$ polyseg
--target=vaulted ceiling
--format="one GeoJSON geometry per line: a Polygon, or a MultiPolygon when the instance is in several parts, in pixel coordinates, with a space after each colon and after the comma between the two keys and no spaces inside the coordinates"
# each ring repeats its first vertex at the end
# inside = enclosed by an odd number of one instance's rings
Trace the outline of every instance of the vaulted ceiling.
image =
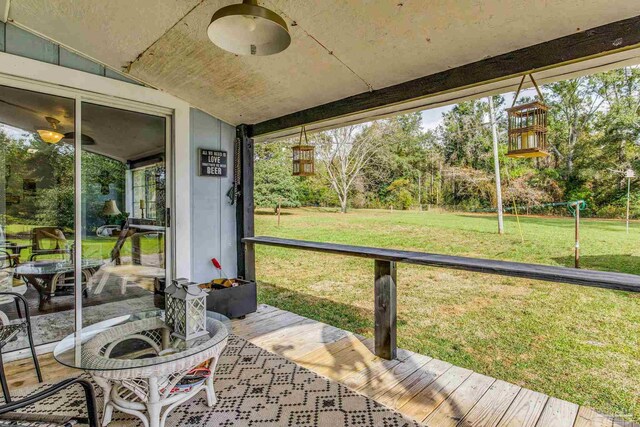
{"type": "Polygon", "coordinates": [[[218,8],[239,1],[217,0],[109,0],[11,0],[8,19],[114,68],[121,69],[135,78],[187,101],[193,105],[232,124],[259,122],[374,89],[378,89],[605,24],[638,15],[640,11],[637,1],[621,0],[405,0],[263,0],[261,4],[276,11],[284,17],[292,34],[292,45],[280,54],[264,57],[240,57],[221,50],[208,40],[206,30],[212,15],[218,8]]]}

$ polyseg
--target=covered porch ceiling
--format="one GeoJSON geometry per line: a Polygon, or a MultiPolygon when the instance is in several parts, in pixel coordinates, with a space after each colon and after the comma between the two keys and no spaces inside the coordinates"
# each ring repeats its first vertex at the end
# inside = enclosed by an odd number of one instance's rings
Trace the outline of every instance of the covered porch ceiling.
{"type": "MultiPolygon", "coordinates": [[[[441,105],[471,96],[511,90],[519,80],[512,75],[531,70],[540,70],[542,82],[614,66],[638,62],[638,30],[626,37],[631,23],[617,27],[618,34],[587,30],[635,17],[640,13],[637,2],[625,0],[552,0],[541,2],[518,0],[462,0],[458,1],[386,0],[351,1],[335,0],[262,0],[261,4],[276,11],[287,21],[292,37],[292,45],[280,54],[263,57],[242,57],[222,51],[208,40],[206,30],[213,13],[221,7],[239,1],[217,0],[178,0],[169,2],[149,0],[97,2],[92,0],[0,0],[7,6],[6,19],[125,73],[153,87],[166,91],[231,124],[257,124],[255,134],[286,137],[297,125],[315,123],[310,129],[361,121],[394,113],[441,105]],[[554,52],[548,56],[544,49],[532,49],[527,54],[531,65],[521,64],[517,71],[496,69],[494,74],[476,75],[473,67],[466,68],[467,81],[446,73],[468,65],[571,35],[577,36],[571,43],[563,45],[567,52],[554,52]],[[400,103],[386,89],[425,77],[436,76],[430,80],[418,80],[415,93],[405,93],[400,103]],[[590,37],[602,45],[593,48],[616,55],[596,58],[584,44],[590,37]],[[323,105],[334,109],[335,113],[297,114],[323,105]],[[361,101],[379,93],[379,102],[373,104],[361,101]],[[561,70],[545,66],[548,62],[564,65],[561,70]],[[578,56],[589,58],[588,62],[575,63],[578,56]],[[450,86],[458,84],[454,94],[443,81],[450,86]],[[491,78],[502,73],[501,79],[491,78]]],[[[490,65],[499,69],[501,62],[490,65]]]]}

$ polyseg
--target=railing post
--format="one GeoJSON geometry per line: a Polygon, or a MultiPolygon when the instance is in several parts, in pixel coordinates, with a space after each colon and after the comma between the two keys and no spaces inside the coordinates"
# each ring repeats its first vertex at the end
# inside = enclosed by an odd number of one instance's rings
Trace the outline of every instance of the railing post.
{"type": "Polygon", "coordinates": [[[397,308],[396,303],[396,287],[397,273],[396,262],[379,260],[375,260],[375,287],[375,354],[378,356],[388,360],[395,359],[397,354],[396,331],[397,308]]]}
{"type": "Polygon", "coordinates": [[[238,275],[247,280],[255,281],[255,253],[253,244],[243,244],[242,239],[246,237],[254,237],[254,156],[253,141],[248,134],[249,129],[247,125],[239,125],[236,129],[236,135],[240,144],[239,157],[240,155],[240,179],[239,186],[240,196],[237,201],[236,210],[237,244],[237,265],[238,275]]]}

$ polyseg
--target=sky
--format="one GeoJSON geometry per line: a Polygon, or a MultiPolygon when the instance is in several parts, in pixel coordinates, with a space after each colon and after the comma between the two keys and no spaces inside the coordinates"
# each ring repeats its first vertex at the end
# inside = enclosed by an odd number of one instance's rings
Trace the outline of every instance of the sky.
{"type": "MultiPolygon", "coordinates": [[[[442,122],[442,115],[452,109],[456,104],[452,104],[446,106],[425,110],[421,112],[422,118],[421,122],[423,130],[435,130],[442,122]]],[[[520,97],[526,96],[527,97],[534,97],[536,93],[535,88],[530,88],[521,91],[520,97]]],[[[506,104],[510,106],[513,101],[513,98],[516,92],[508,92],[510,93],[503,94],[506,104]]]]}

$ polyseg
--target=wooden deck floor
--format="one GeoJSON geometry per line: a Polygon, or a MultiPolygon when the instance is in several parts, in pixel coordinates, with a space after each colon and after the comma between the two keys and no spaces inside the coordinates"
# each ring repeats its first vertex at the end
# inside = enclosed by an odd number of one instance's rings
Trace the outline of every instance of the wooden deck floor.
{"type": "MultiPolygon", "coordinates": [[[[475,426],[596,427],[640,427],[635,424],[614,419],[584,407],[477,373],[431,357],[399,349],[397,360],[388,361],[377,357],[372,353],[373,341],[351,333],[268,305],[261,305],[257,311],[244,319],[233,321],[233,332],[258,346],[287,358],[319,374],[343,384],[413,419],[435,427],[458,426],[475,426]]],[[[6,371],[12,388],[36,383],[30,358],[7,364],[6,371]]],[[[39,357],[46,381],[77,375],[77,371],[62,367],[48,354],[39,357]]]]}
{"type": "Polygon", "coordinates": [[[285,357],[315,372],[345,385],[409,417],[433,427],[460,426],[491,426],[510,427],[521,426],[586,427],[591,426],[608,427],[637,425],[604,416],[588,408],[555,398],[471,371],[431,357],[399,349],[398,360],[389,361],[378,358],[372,353],[373,341],[342,330],[271,306],[261,305],[257,312],[233,323],[234,333],[267,350],[285,357]]]}

